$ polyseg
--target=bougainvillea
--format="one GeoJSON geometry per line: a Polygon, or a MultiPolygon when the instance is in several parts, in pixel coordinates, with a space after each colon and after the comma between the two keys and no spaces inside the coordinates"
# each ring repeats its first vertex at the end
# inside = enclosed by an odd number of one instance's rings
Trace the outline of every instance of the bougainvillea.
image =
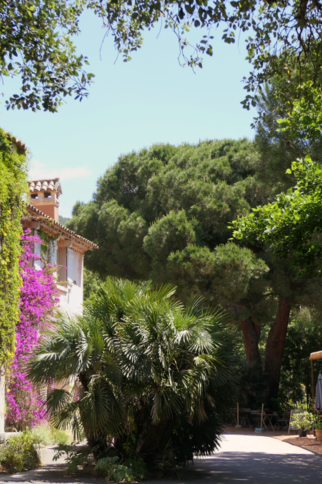
{"type": "Polygon", "coordinates": [[[20,292],[20,318],[16,326],[16,348],[13,363],[9,369],[6,399],[7,410],[6,417],[6,425],[21,430],[33,426],[44,419],[45,411],[39,390],[33,386],[27,377],[24,368],[33,351],[38,343],[39,333],[50,321],[55,306],[59,299],[54,277],[55,268],[44,262],[43,267],[38,270],[33,267],[32,262],[41,258],[33,252],[35,245],[42,242],[38,235],[32,236],[26,228],[22,237],[22,254],[20,260],[20,273],[22,280],[22,286],[20,292]]]}

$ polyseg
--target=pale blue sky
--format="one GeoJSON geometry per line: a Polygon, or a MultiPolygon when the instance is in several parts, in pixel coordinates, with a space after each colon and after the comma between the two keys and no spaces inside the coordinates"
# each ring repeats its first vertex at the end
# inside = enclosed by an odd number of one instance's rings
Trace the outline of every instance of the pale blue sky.
{"type": "MultiPolygon", "coordinates": [[[[104,32],[98,19],[87,13],[81,21],[82,34],[76,39],[79,51],[88,56],[90,61],[89,71],[95,74],[95,83],[91,86],[89,98],[80,102],[68,98],[57,114],[16,110],[7,112],[1,104],[1,127],[11,132],[26,143],[31,152],[31,176],[36,177],[60,176],[63,190],[60,208],[60,215],[70,216],[73,204],[78,200],[88,202],[95,190],[97,178],[117,161],[119,155],[150,146],[154,143],[171,143],[177,145],[185,142],[196,143],[200,140],[244,137],[253,138],[254,134],[250,126],[254,113],[244,110],[240,104],[245,94],[241,80],[243,76],[248,74],[250,67],[245,58],[246,52],[244,43],[240,41],[239,45],[225,45],[221,40],[219,32],[215,33],[213,58],[205,56],[204,68],[193,73],[189,67],[181,68],[177,60],[178,50],[176,37],[169,31],[162,31],[157,39],[159,30],[148,32],[142,49],[132,55],[132,61],[124,64],[121,57],[115,62],[117,55],[110,37],[105,41],[100,58],[100,47],[104,32]]],[[[0,91],[6,96],[13,91],[17,81],[6,80],[0,91]]]]}

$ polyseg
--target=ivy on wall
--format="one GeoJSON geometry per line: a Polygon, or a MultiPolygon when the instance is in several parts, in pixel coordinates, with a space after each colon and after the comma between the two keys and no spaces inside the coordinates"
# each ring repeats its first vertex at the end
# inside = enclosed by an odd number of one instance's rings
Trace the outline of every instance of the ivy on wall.
{"type": "Polygon", "coordinates": [[[0,366],[13,357],[15,346],[15,326],[19,317],[19,293],[21,285],[21,278],[19,274],[19,260],[21,253],[21,239],[22,229],[21,218],[24,212],[25,204],[25,196],[27,192],[26,153],[20,151],[18,146],[14,142],[13,138],[9,136],[0,128],[0,366]]]}

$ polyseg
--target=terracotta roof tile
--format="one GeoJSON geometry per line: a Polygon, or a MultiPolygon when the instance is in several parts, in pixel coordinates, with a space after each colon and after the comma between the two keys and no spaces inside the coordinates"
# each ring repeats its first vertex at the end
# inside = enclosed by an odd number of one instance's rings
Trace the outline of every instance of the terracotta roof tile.
{"type": "Polygon", "coordinates": [[[32,214],[36,216],[40,216],[45,219],[55,227],[56,227],[67,235],[70,236],[86,246],[91,250],[94,249],[99,249],[98,245],[79,235],[74,232],[53,219],[38,209],[33,206],[29,204],[27,204],[27,211],[32,214]]]}
{"type": "Polygon", "coordinates": [[[56,179],[47,179],[31,181],[28,182],[29,190],[31,192],[35,192],[35,191],[39,192],[44,191],[54,191],[58,192],[58,194],[62,195],[62,189],[60,183],[60,179],[58,178],[54,178],[56,179]]]}

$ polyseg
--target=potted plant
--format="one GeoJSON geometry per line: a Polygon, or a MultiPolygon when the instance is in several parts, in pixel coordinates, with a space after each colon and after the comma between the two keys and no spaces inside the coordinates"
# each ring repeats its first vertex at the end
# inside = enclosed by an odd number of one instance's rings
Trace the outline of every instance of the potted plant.
{"type": "Polygon", "coordinates": [[[302,437],[306,437],[307,432],[312,426],[315,422],[315,420],[312,414],[306,411],[300,413],[296,413],[292,415],[291,426],[292,429],[299,429],[299,436],[302,437]]]}
{"type": "Polygon", "coordinates": [[[322,417],[320,416],[318,416],[315,422],[315,434],[318,441],[322,441],[322,417]]]}

